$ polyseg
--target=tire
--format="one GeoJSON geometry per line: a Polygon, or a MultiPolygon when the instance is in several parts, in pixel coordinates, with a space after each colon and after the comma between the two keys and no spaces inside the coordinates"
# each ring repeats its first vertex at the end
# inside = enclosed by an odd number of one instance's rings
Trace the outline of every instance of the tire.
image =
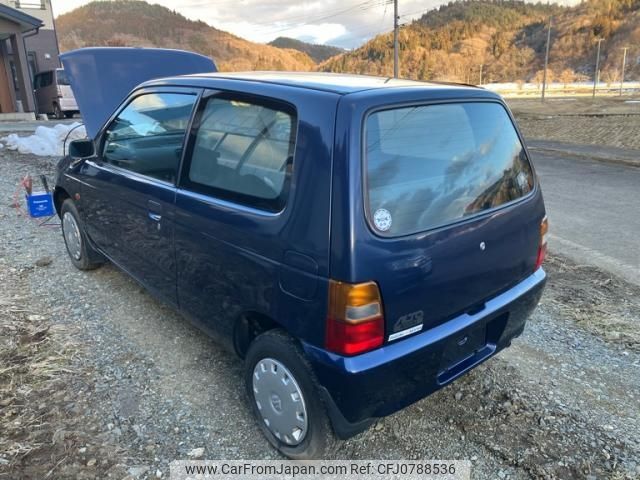
{"type": "Polygon", "coordinates": [[[97,252],[93,248],[88,242],[84,227],[74,203],[71,199],[67,199],[62,203],[60,214],[63,236],[68,255],[75,267],[81,270],[91,270],[97,268],[104,262],[104,258],[97,252]]]}
{"type": "Polygon", "coordinates": [[[60,119],[64,119],[64,114],[57,103],[54,103],[53,106],[53,116],[57,119],[62,120],[60,119]]]}
{"type": "MultiPolygon", "coordinates": [[[[245,385],[252,409],[263,433],[272,446],[291,459],[300,460],[324,458],[336,442],[325,406],[321,400],[315,376],[298,343],[283,331],[276,329],[262,334],[253,341],[248,350],[245,362],[245,385]],[[300,411],[305,413],[302,417],[306,418],[306,424],[300,423],[303,433],[300,439],[295,438],[295,430],[293,435],[288,435],[284,432],[279,432],[280,438],[271,430],[277,430],[277,422],[286,417],[287,410],[293,412],[292,407],[299,414],[294,417],[300,421],[300,411]],[[296,402],[289,400],[293,389],[300,393],[300,401],[296,402]],[[281,383],[275,383],[275,393],[269,386],[269,379],[277,380],[281,383]],[[283,386],[282,378],[290,377],[287,386],[283,386]],[[274,419],[270,428],[267,424],[268,417],[274,419]],[[254,384],[254,372],[259,375],[255,378],[258,383],[254,384]],[[291,388],[282,394],[281,389],[291,388]],[[277,372],[273,371],[274,364],[277,372]],[[262,399],[261,406],[257,405],[262,399]],[[260,370],[265,372],[262,376],[260,370]]],[[[287,427],[285,431],[292,432],[287,427]]]]}
{"type": "Polygon", "coordinates": [[[64,112],[64,116],[66,119],[70,119],[73,118],[74,114],[74,112],[64,112]]]}

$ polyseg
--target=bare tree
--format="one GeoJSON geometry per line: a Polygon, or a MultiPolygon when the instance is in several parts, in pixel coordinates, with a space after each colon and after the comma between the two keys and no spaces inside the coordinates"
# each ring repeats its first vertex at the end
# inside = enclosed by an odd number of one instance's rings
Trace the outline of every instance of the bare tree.
{"type": "Polygon", "coordinates": [[[615,69],[607,69],[602,72],[601,77],[603,81],[607,83],[607,86],[611,87],[612,83],[618,82],[620,77],[619,75],[619,71],[615,69]]]}
{"type": "Polygon", "coordinates": [[[568,68],[561,72],[559,79],[562,82],[565,89],[567,88],[567,84],[571,83],[576,80],[575,79],[576,76],[574,71],[572,69],[568,68]]]}

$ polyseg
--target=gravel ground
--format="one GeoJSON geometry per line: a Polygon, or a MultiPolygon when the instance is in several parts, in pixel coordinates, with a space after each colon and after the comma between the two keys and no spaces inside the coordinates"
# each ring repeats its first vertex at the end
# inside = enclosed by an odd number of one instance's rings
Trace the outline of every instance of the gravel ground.
{"type": "MultiPolygon", "coordinates": [[[[192,449],[204,448],[204,458],[251,459],[276,458],[249,413],[241,383],[242,364],[110,264],[90,273],[75,270],[66,256],[59,228],[38,226],[11,206],[18,181],[24,174],[52,173],[54,160],[4,152],[0,160],[0,255],[0,303],[14,312],[23,310],[21,320],[37,322],[36,332],[50,325],[46,339],[33,347],[66,355],[53,384],[15,385],[1,375],[7,365],[0,366],[0,478],[167,478],[170,461],[187,458],[192,449]],[[14,423],[25,416],[32,409],[30,417],[45,419],[22,429],[14,423]],[[15,390],[30,395],[25,401],[10,393],[15,390]],[[72,343],[74,347],[63,351],[57,346],[72,343]]],[[[640,318],[640,289],[591,267],[576,265],[554,256],[547,265],[551,282],[524,335],[509,349],[445,389],[391,417],[380,420],[369,431],[340,444],[332,457],[353,459],[404,458],[472,459],[472,478],[640,478],[640,350],[635,329],[640,318]]],[[[30,357],[20,359],[31,372],[30,357]]],[[[0,309],[5,324],[12,319],[0,309]]]]}

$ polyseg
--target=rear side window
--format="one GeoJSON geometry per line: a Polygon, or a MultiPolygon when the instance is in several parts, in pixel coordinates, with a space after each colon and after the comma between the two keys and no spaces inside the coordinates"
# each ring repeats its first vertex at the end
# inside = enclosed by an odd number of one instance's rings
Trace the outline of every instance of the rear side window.
{"type": "Polygon", "coordinates": [[[532,170],[521,143],[506,110],[499,103],[464,103],[405,107],[375,112],[367,116],[365,138],[365,162],[368,217],[375,231],[382,236],[402,236],[448,224],[519,199],[532,191],[534,183],[532,170]]]}
{"type": "Polygon", "coordinates": [[[295,142],[296,119],[294,110],[288,106],[274,102],[253,100],[213,97],[208,100],[201,113],[199,124],[191,148],[191,159],[183,183],[191,190],[270,211],[280,211],[284,206],[291,174],[295,142]]]}
{"type": "Polygon", "coordinates": [[[61,69],[60,70],[56,70],[56,76],[57,84],[66,86],[70,85],[68,78],[65,71],[61,69]]]}
{"type": "Polygon", "coordinates": [[[48,71],[50,72],[46,72],[39,74],[39,82],[38,87],[41,88],[47,87],[53,84],[53,71],[48,71]]]}

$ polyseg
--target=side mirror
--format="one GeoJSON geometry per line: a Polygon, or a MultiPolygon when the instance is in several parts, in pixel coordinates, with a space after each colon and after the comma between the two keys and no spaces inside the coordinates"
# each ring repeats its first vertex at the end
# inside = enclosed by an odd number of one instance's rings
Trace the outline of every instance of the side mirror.
{"type": "Polygon", "coordinates": [[[81,139],[70,142],[69,147],[69,156],[75,159],[84,159],[95,155],[95,149],[94,142],[89,139],[81,139]]]}

